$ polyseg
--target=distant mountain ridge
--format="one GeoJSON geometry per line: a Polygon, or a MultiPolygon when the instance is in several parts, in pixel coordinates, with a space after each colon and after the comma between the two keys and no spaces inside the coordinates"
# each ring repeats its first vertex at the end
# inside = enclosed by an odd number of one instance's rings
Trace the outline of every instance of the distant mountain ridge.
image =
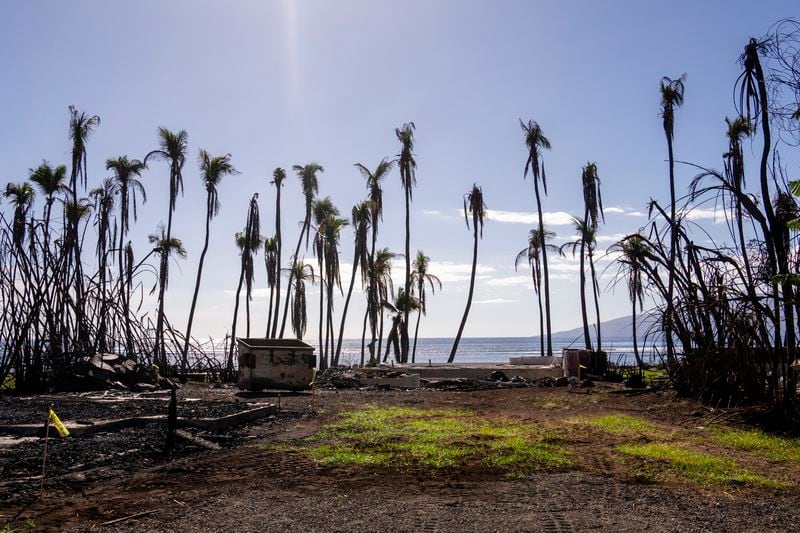
{"type": "MultiPolygon", "coordinates": [[[[632,317],[628,315],[601,322],[601,331],[603,343],[610,342],[624,342],[628,343],[632,341],[632,317]]],[[[653,327],[656,322],[656,318],[644,311],[641,315],[637,314],[637,337],[641,343],[647,334],[648,340],[652,339],[653,333],[657,329],[653,327]]],[[[552,333],[552,339],[554,342],[565,343],[570,343],[574,341],[578,344],[582,343],[583,335],[583,326],[552,333]]],[[[593,342],[596,334],[594,324],[590,322],[589,327],[593,342]]],[[[538,341],[540,336],[537,335],[532,338],[538,341]]]]}

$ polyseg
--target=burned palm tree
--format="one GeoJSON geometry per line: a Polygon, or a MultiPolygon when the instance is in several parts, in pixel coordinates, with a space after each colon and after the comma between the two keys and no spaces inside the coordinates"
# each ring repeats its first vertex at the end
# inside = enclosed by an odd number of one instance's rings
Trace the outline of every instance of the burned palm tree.
{"type": "MultiPolygon", "coordinates": [[[[547,186],[545,169],[541,151],[552,148],[549,139],[543,135],[542,129],[536,121],[530,120],[526,124],[520,119],[520,125],[524,133],[524,140],[527,147],[528,153],[524,170],[524,179],[531,172],[533,180],[537,211],[539,231],[542,236],[545,232],[539,185],[542,185],[544,194],[547,195],[547,186]]],[[[549,273],[546,247],[541,247],[542,278],[544,283],[545,317],[547,337],[547,355],[552,356],[551,324],[550,307],[549,273]]]]}
{"type": "MultiPolygon", "coordinates": [[[[274,307],[274,317],[270,316],[268,323],[271,327],[267,333],[267,337],[276,337],[277,333],[279,313],[281,298],[281,278],[278,271],[282,262],[282,242],[281,219],[281,190],[286,177],[285,170],[279,167],[273,171],[273,180],[270,182],[276,187],[275,238],[275,261],[274,274],[276,299],[274,307]]],[[[270,291],[272,296],[272,285],[270,291]]],[[[273,308],[271,302],[269,307],[273,308]]]]}
{"type": "MultiPolygon", "coordinates": [[[[304,234],[308,245],[312,212],[315,196],[319,191],[318,178],[318,174],[324,171],[323,167],[316,163],[310,163],[305,165],[294,165],[293,170],[295,171],[300,182],[305,200],[305,214],[297,244],[292,259],[292,266],[299,261],[299,254],[304,234]]],[[[287,298],[284,309],[280,333],[280,337],[283,338],[284,334],[289,305],[289,299],[287,298]]],[[[289,269],[290,275],[288,284],[291,288],[295,269],[293,267],[289,269]]]]}
{"type": "MultiPolygon", "coordinates": [[[[130,309],[131,289],[131,279],[126,273],[132,269],[132,257],[128,260],[127,250],[132,250],[130,242],[126,248],[125,239],[130,229],[131,214],[134,222],[138,216],[138,196],[141,196],[141,200],[144,204],[147,198],[144,186],[138,179],[145,168],[144,163],[136,159],[130,160],[126,156],[106,160],[106,169],[112,171],[116,189],[119,194],[119,219],[117,255],[118,263],[118,281],[124,309],[130,309]]],[[[125,339],[127,353],[132,356],[134,349],[133,335],[129,313],[125,313],[125,339]]]]}
{"type": "Polygon", "coordinates": [[[108,302],[107,285],[109,244],[114,246],[116,228],[111,226],[111,215],[115,205],[116,186],[114,180],[106,177],[101,186],[90,191],[89,195],[94,201],[94,207],[97,229],[97,238],[96,251],[98,266],[100,306],[98,320],[98,333],[95,349],[104,352],[108,352],[108,302]]]}
{"type": "Polygon", "coordinates": [[[312,265],[306,264],[301,260],[293,263],[291,268],[295,271],[289,276],[293,281],[291,286],[289,286],[289,297],[287,301],[291,300],[291,327],[298,339],[302,340],[307,328],[307,308],[305,283],[310,280],[312,284],[315,282],[314,270],[312,265]]]}
{"type": "MultiPolygon", "coordinates": [[[[87,173],[86,169],[87,157],[86,145],[89,137],[94,130],[100,123],[100,117],[96,115],[89,115],[73,106],[69,106],[70,117],[69,130],[69,137],[72,142],[71,159],[72,164],[69,187],[72,196],[71,200],[73,205],[78,206],[78,182],[86,189],[87,185],[87,173]]],[[[81,249],[77,221],[74,221],[74,225],[68,228],[70,235],[65,241],[72,244],[71,251],[74,257],[74,276],[77,342],[78,351],[87,351],[89,343],[89,334],[84,314],[85,310],[83,275],[83,269],[81,259],[81,249]]]]}
{"type": "Polygon", "coordinates": [[[184,344],[181,355],[181,376],[185,376],[188,362],[188,352],[193,322],[202,276],[204,263],[209,246],[210,228],[211,221],[219,212],[220,206],[217,188],[223,178],[228,175],[238,174],[231,161],[231,155],[211,156],[206,150],[199,150],[199,163],[202,182],[206,190],[206,208],[204,244],[199,259],[196,280],[185,333],[184,344]]]}
{"type": "Polygon", "coordinates": [[[421,305],[419,299],[412,295],[408,296],[401,287],[395,298],[394,303],[386,301],[382,304],[389,312],[391,323],[391,327],[387,337],[386,351],[384,355],[384,360],[387,359],[391,349],[393,348],[395,361],[402,362],[402,355],[400,347],[400,339],[404,325],[403,321],[408,312],[419,312],[421,305]]]}
{"type": "MultiPolygon", "coordinates": [[[[588,321],[585,289],[586,281],[586,271],[585,266],[586,250],[588,249],[591,256],[596,240],[596,235],[595,230],[591,223],[585,219],[573,218],[573,223],[578,234],[578,238],[576,240],[564,243],[560,248],[561,254],[566,249],[571,248],[573,258],[577,250],[580,254],[579,263],[580,293],[581,311],[585,350],[593,351],[588,321]]],[[[592,280],[593,288],[597,286],[593,275],[592,280]]],[[[596,296],[596,290],[592,291],[596,296]]]]}
{"type": "Polygon", "coordinates": [[[276,286],[280,277],[280,266],[278,258],[278,246],[277,237],[274,236],[264,239],[264,256],[267,280],[267,285],[269,289],[269,295],[267,311],[267,324],[265,337],[270,337],[273,327],[273,303],[276,286]]]}
{"type": "Polygon", "coordinates": [[[241,263],[239,279],[235,297],[235,301],[226,373],[230,379],[233,375],[233,355],[236,342],[236,331],[241,291],[243,284],[246,288],[246,304],[247,326],[246,336],[250,337],[249,302],[251,298],[252,287],[254,280],[254,256],[260,248],[263,241],[260,232],[260,219],[257,201],[259,193],[255,193],[250,200],[244,231],[235,235],[235,242],[240,251],[241,263]]]}
{"type": "Polygon", "coordinates": [[[35,189],[27,182],[23,182],[19,184],[8,183],[4,192],[4,197],[9,199],[14,208],[12,232],[12,237],[14,245],[21,250],[26,233],[27,217],[32,206],[35,196],[35,189]]]}
{"type": "MultiPolygon", "coordinates": [[[[369,260],[370,256],[367,244],[371,217],[371,208],[370,201],[363,201],[353,207],[351,213],[351,221],[354,233],[354,252],[351,277],[343,310],[333,365],[338,365],[341,351],[347,315],[357,273],[361,270],[362,286],[368,283],[369,260]]],[[[362,356],[361,365],[364,365],[364,353],[362,348],[362,356]]]]}
{"type": "Polygon", "coordinates": [[[334,360],[334,343],[335,345],[333,318],[333,294],[334,288],[338,288],[341,295],[342,291],[339,258],[339,248],[341,231],[349,223],[347,219],[330,216],[322,222],[322,247],[325,257],[325,285],[327,302],[326,323],[326,336],[324,360],[337,364],[334,360]],[[330,360],[327,354],[330,346],[330,360]]]}
{"type": "Polygon", "coordinates": [[[415,364],[415,356],[421,315],[426,314],[426,306],[427,302],[426,289],[426,283],[430,288],[434,295],[437,285],[441,291],[442,284],[438,277],[429,273],[430,257],[426,256],[423,251],[419,250],[413,263],[412,280],[415,285],[418,303],[417,315],[412,352],[411,362],[415,364]]]}
{"type": "Polygon", "coordinates": [[[668,289],[665,318],[665,332],[668,360],[672,365],[675,360],[675,354],[673,334],[674,306],[675,278],[678,235],[676,208],[676,200],[673,145],[674,137],[674,111],[684,103],[684,84],[686,78],[685,74],[677,79],[663,77],[660,84],[662,124],[667,143],[669,164],[670,202],[670,241],[668,271],[668,289]]]}
{"type": "Polygon", "coordinates": [[[467,227],[470,228],[470,216],[472,219],[473,241],[473,256],[469,288],[465,310],[447,362],[451,363],[454,361],[471,306],[474,291],[477,262],[479,237],[482,238],[482,233],[486,209],[482,189],[474,184],[470,192],[467,193],[464,198],[464,214],[467,227]]]}
{"type": "MultiPolygon", "coordinates": [[[[185,258],[187,253],[181,240],[173,236],[167,236],[167,232],[163,225],[159,225],[159,232],[148,236],[149,242],[154,245],[154,252],[160,256],[160,265],[164,262],[168,262],[171,257],[175,255],[181,258],[185,258]]],[[[166,351],[163,335],[158,339],[162,343],[162,347],[155,347],[155,354],[162,354],[159,360],[155,363],[165,369],[167,364],[166,351]]],[[[169,282],[168,275],[169,269],[159,269],[159,276],[158,283],[159,291],[162,287],[166,288],[169,282]]]]}
{"type": "MultiPolygon", "coordinates": [[[[588,251],[589,262],[596,319],[597,349],[602,352],[602,341],[598,283],[593,257],[596,236],[600,219],[605,223],[600,185],[596,163],[589,162],[582,168],[582,186],[584,201],[584,222],[588,224],[587,235],[588,239],[582,239],[581,250],[582,256],[588,251]]],[[[584,318],[586,313],[584,309],[584,318]]]]}
{"type": "Polygon", "coordinates": [[[331,283],[327,276],[326,261],[328,255],[325,223],[331,219],[338,217],[339,213],[338,209],[334,206],[329,196],[314,202],[312,208],[315,225],[315,235],[313,244],[320,280],[319,315],[319,321],[318,328],[319,332],[320,364],[321,369],[327,368],[327,359],[325,355],[327,344],[324,340],[323,331],[327,328],[324,301],[326,290],[326,283],[331,283]]]}
{"type": "Polygon", "coordinates": [[[544,315],[542,300],[542,270],[541,253],[543,247],[548,247],[549,251],[557,253],[561,253],[560,248],[546,242],[556,237],[555,233],[546,229],[542,234],[538,228],[530,229],[528,236],[527,246],[518,253],[515,260],[515,270],[518,270],[519,266],[523,261],[527,261],[530,266],[534,291],[537,297],[539,314],[540,350],[540,355],[545,355],[545,338],[544,315]]]}
{"type": "MultiPolygon", "coordinates": [[[[160,159],[169,163],[169,195],[168,219],[165,236],[168,241],[172,238],[172,224],[178,193],[183,191],[183,181],[182,172],[186,159],[186,154],[188,147],[188,135],[186,131],[182,130],[176,133],[162,127],[158,129],[159,141],[159,148],[147,154],[144,160],[145,165],[152,158],[160,159]]],[[[158,310],[156,328],[155,360],[161,365],[167,365],[164,338],[164,301],[167,284],[169,266],[168,257],[162,253],[159,272],[158,310]]]]}
{"type": "Polygon", "coordinates": [[[52,208],[57,196],[63,193],[68,193],[69,189],[65,183],[67,168],[65,165],[51,166],[47,161],[43,161],[42,164],[34,169],[30,169],[30,181],[36,185],[41,193],[45,198],[45,204],[43,216],[44,221],[45,241],[46,248],[49,236],[52,208]]]}
{"type": "MultiPolygon", "coordinates": [[[[401,144],[401,151],[397,156],[401,179],[401,184],[404,190],[405,202],[405,267],[404,290],[405,294],[411,294],[411,268],[410,245],[410,204],[413,199],[413,188],[416,184],[416,161],[414,157],[414,134],[415,126],[412,121],[395,130],[396,135],[401,144]]],[[[406,362],[408,358],[409,344],[408,324],[409,308],[405,307],[401,331],[401,361],[406,362]]]]}
{"type": "Polygon", "coordinates": [[[384,328],[384,303],[389,301],[389,297],[394,293],[394,287],[392,277],[392,263],[400,254],[392,252],[387,248],[383,248],[376,251],[375,256],[375,260],[372,267],[374,271],[372,275],[376,281],[377,287],[377,296],[380,307],[378,315],[378,327],[377,350],[373,343],[370,347],[371,356],[370,363],[379,362],[380,358],[384,328]]]}

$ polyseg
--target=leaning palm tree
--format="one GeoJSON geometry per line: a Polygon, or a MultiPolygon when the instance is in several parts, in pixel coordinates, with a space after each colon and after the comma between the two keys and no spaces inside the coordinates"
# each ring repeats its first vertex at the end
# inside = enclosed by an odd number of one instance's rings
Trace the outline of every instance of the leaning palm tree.
{"type": "MultiPolygon", "coordinates": [[[[186,152],[188,148],[188,133],[184,130],[174,133],[162,127],[158,130],[159,138],[159,148],[147,154],[144,160],[145,166],[151,157],[160,159],[168,162],[170,166],[169,179],[169,197],[168,220],[166,228],[166,239],[170,241],[172,234],[172,224],[178,193],[183,191],[183,185],[182,170],[186,160],[186,152]]],[[[159,281],[158,311],[156,327],[156,359],[159,364],[166,364],[166,355],[164,351],[164,299],[168,274],[169,264],[167,256],[162,254],[160,264],[159,281]]]]}
{"type": "Polygon", "coordinates": [[[306,264],[301,260],[293,263],[291,268],[295,271],[289,275],[293,281],[293,286],[289,286],[289,297],[287,297],[287,301],[291,300],[291,326],[298,340],[302,340],[307,328],[307,309],[305,291],[305,282],[310,280],[312,284],[315,282],[314,270],[312,265],[306,264]]]}
{"type": "MultiPolygon", "coordinates": [[[[72,142],[71,159],[72,164],[69,187],[72,195],[72,204],[78,206],[78,186],[79,180],[85,189],[87,185],[87,155],[86,146],[89,136],[100,123],[100,117],[96,115],[89,115],[73,106],[69,106],[70,119],[69,128],[69,137],[72,142]]],[[[73,248],[66,253],[73,252],[75,264],[75,301],[78,349],[82,351],[88,349],[89,335],[84,316],[85,307],[84,300],[83,273],[81,258],[81,247],[78,232],[78,221],[77,218],[67,230],[70,236],[65,242],[70,242],[73,248]]]]}
{"type": "Polygon", "coordinates": [[[239,173],[232,164],[230,154],[218,156],[212,156],[205,150],[201,149],[199,153],[199,163],[202,181],[207,193],[206,202],[205,232],[204,245],[200,255],[194,291],[190,308],[181,359],[181,375],[184,380],[188,362],[188,352],[195,310],[201,282],[204,263],[209,246],[210,222],[219,212],[220,206],[217,188],[223,177],[239,173]]]}
{"type": "Polygon", "coordinates": [[[542,274],[541,251],[543,247],[547,247],[551,252],[560,253],[560,248],[546,242],[557,236],[554,232],[545,229],[544,234],[540,232],[539,228],[535,228],[530,230],[528,237],[528,245],[518,253],[515,260],[515,270],[518,270],[519,266],[523,261],[527,261],[531,269],[532,278],[534,290],[538,298],[540,354],[545,355],[545,342],[544,315],[542,301],[542,274]]]}
{"type": "MultiPolygon", "coordinates": [[[[125,262],[127,258],[125,240],[130,228],[131,213],[135,222],[137,218],[137,194],[141,196],[142,203],[146,202],[146,192],[144,186],[138,179],[145,168],[144,163],[135,159],[129,160],[127,156],[122,156],[115,159],[107,159],[105,169],[113,171],[113,177],[116,188],[120,196],[119,229],[119,238],[117,250],[118,268],[118,281],[124,309],[129,309],[131,288],[126,273],[125,262]]],[[[131,355],[134,351],[134,344],[131,320],[129,315],[126,311],[125,319],[126,350],[131,355]]]]}
{"type": "Polygon", "coordinates": [[[367,303],[362,332],[362,342],[361,357],[363,362],[367,322],[369,319],[372,346],[377,341],[378,316],[380,309],[377,285],[377,281],[372,274],[376,271],[373,267],[375,260],[376,246],[379,223],[382,219],[383,205],[383,194],[381,182],[391,171],[395,162],[383,158],[374,170],[370,170],[364,165],[360,163],[355,164],[366,181],[370,206],[371,242],[367,272],[367,303]]]}
{"type": "Polygon", "coordinates": [[[469,229],[470,225],[470,215],[472,219],[473,238],[474,242],[473,251],[473,257],[470,281],[466,307],[448,359],[448,364],[454,361],[471,306],[474,291],[478,251],[478,242],[482,235],[485,214],[487,208],[485,204],[482,189],[474,184],[471,190],[464,196],[464,210],[465,220],[469,229]]]}
{"type": "Polygon", "coordinates": [[[437,285],[441,291],[442,284],[438,277],[428,272],[430,261],[430,257],[426,256],[423,251],[419,250],[413,263],[412,280],[415,284],[416,291],[419,304],[415,329],[412,353],[411,362],[415,364],[415,356],[421,315],[426,314],[426,305],[427,301],[426,294],[426,282],[430,287],[431,291],[434,295],[437,285]]]}
{"type": "MultiPolygon", "coordinates": [[[[317,163],[313,162],[305,165],[294,165],[292,167],[301,183],[301,187],[305,198],[305,214],[295,251],[292,257],[292,266],[289,271],[290,275],[287,286],[291,287],[293,278],[295,271],[293,265],[299,261],[299,254],[303,239],[305,233],[307,246],[310,229],[312,210],[315,196],[319,190],[318,179],[318,173],[323,172],[324,168],[317,163]]],[[[285,305],[281,324],[280,337],[283,338],[285,329],[289,305],[289,299],[287,298],[285,305]]]]}
{"type": "MultiPolygon", "coordinates": [[[[396,135],[401,144],[401,152],[397,154],[402,186],[404,190],[405,202],[405,279],[404,288],[405,294],[411,294],[410,233],[410,203],[413,198],[413,188],[416,184],[416,177],[415,173],[417,164],[413,154],[414,144],[414,132],[415,126],[412,121],[395,130],[396,135]]],[[[405,308],[401,331],[401,360],[407,363],[409,347],[408,321],[409,309],[405,308]]]]}
{"type": "MultiPolygon", "coordinates": [[[[528,151],[524,172],[524,179],[531,172],[533,179],[537,210],[539,231],[543,236],[545,232],[539,186],[540,180],[546,196],[547,188],[546,175],[541,151],[552,148],[549,139],[543,135],[542,129],[536,121],[529,120],[527,124],[520,119],[520,125],[524,132],[524,138],[528,151]]],[[[551,333],[550,295],[549,284],[549,273],[546,247],[540,248],[542,268],[542,277],[544,282],[545,316],[547,336],[547,356],[553,356],[551,333]]]]}
{"type": "Polygon", "coordinates": [[[281,190],[286,177],[285,169],[278,167],[273,172],[273,179],[271,182],[276,188],[275,236],[275,254],[276,258],[275,265],[275,287],[276,299],[274,307],[274,317],[271,316],[268,320],[268,326],[271,322],[271,329],[267,333],[267,337],[276,337],[277,333],[279,313],[281,297],[281,278],[277,272],[282,262],[282,243],[281,220],[281,190]]]}
{"type": "Polygon", "coordinates": [[[646,260],[648,244],[646,239],[642,235],[635,233],[625,237],[613,245],[608,251],[621,253],[617,261],[619,263],[618,276],[625,276],[629,296],[632,306],[632,332],[634,355],[639,368],[643,368],[643,362],[638,350],[637,331],[637,302],[640,312],[643,308],[643,300],[645,287],[641,276],[645,268],[644,264],[646,260]]]}
{"type": "Polygon", "coordinates": [[[674,111],[684,103],[684,85],[686,77],[685,74],[676,79],[672,79],[668,77],[663,77],[660,83],[661,103],[661,113],[663,121],[663,127],[668,147],[670,194],[670,250],[668,262],[668,289],[665,326],[665,334],[667,346],[667,358],[671,365],[675,358],[674,342],[672,334],[673,330],[675,277],[678,231],[677,226],[673,144],[674,136],[674,111]]]}
{"type": "MultiPolygon", "coordinates": [[[[334,357],[334,366],[338,365],[340,356],[347,314],[358,270],[361,269],[362,279],[362,285],[367,282],[369,263],[369,256],[367,242],[370,224],[371,212],[370,201],[364,201],[352,207],[351,220],[354,232],[354,255],[350,281],[343,309],[336,350],[334,357]]],[[[361,365],[365,364],[362,351],[361,365]]]]}
{"type": "MultiPolygon", "coordinates": [[[[185,258],[187,253],[181,240],[173,236],[168,237],[164,226],[160,223],[159,228],[159,232],[148,236],[149,242],[155,245],[153,251],[160,256],[160,263],[167,262],[172,255],[177,255],[178,257],[185,258]]],[[[161,357],[154,360],[154,364],[161,365],[163,369],[167,363],[166,353],[164,347],[154,346],[154,355],[161,357]]],[[[159,278],[158,283],[159,287],[164,287],[168,286],[168,279],[159,278]]],[[[168,275],[168,270],[159,270],[159,274],[163,273],[168,275]]],[[[163,335],[160,340],[163,344],[163,335]]]]}

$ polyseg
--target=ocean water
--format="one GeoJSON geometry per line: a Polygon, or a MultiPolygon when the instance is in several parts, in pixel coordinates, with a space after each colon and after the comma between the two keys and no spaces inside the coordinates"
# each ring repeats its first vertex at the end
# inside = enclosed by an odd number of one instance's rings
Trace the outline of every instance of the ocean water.
{"type": "MultiPolygon", "coordinates": [[[[539,339],[527,337],[491,337],[489,338],[461,338],[455,361],[457,363],[508,363],[509,357],[528,355],[541,356],[539,339]]],[[[416,356],[416,363],[441,363],[447,361],[453,344],[453,338],[420,338],[417,343],[416,356]]],[[[604,350],[608,353],[609,363],[633,365],[635,361],[632,344],[630,338],[604,339],[604,350]]],[[[341,364],[351,365],[361,363],[361,339],[345,339],[342,344],[341,364]]],[[[645,362],[652,364],[660,362],[660,355],[651,345],[645,350],[640,343],[639,349],[645,362]]],[[[554,355],[560,356],[563,348],[582,348],[581,342],[556,342],[554,338],[553,347],[554,355]]],[[[306,339],[306,342],[319,349],[312,339],[306,339]]],[[[393,360],[391,351],[387,362],[393,360]]],[[[381,349],[385,354],[385,342],[381,349]]],[[[368,347],[365,358],[369,357],[368,347]]]]}

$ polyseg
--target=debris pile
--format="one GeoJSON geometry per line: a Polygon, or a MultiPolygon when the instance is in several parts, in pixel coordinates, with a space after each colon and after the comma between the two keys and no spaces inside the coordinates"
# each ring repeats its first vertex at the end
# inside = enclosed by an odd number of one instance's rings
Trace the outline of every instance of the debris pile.
{"type": "Polygon", "coordinates": [[[120,355],[107,353],[101,353],[91,356],[84,357],[72,368],[70,372],[53,381],[55,390],[76,392],[107,390],[115,389],[119,390],[148,391],[171,388],[174,384],[171,380],[160,375],[157,366],[142,365],[131,359],[127,359],[120,355]]]}

